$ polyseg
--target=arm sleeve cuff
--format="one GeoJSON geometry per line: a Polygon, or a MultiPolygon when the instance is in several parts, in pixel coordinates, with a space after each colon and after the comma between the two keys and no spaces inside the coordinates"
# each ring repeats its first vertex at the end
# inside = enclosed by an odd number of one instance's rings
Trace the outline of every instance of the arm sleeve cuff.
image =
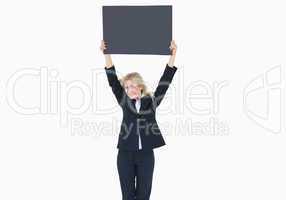
{"type": "Polygon", "coordinates": [[[166,63],[165,72],[168,76],[173,76],[177,70],[177,67],[175,66],[171,67],[167,64],[166,63]]]}
{"type": "Polygon", "coordinates": [[[113,64],[112,66],[108,68],[105,66],[104,69],[107,70],[115,70],[115,66],[113,64]]]}

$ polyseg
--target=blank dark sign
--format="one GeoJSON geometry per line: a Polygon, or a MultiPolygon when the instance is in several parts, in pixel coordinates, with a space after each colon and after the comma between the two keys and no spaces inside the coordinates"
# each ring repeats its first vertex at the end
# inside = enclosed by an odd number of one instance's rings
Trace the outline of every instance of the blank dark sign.
{"type": "Polygon", "coordinates": [[[172,6],[163,5],[165,6],[103,6],[103,40],[106,42],[107,48],[104,52],[106,54],[148,54],[171,55],[171,52],[169,48],[172,37],[172,6]]]}

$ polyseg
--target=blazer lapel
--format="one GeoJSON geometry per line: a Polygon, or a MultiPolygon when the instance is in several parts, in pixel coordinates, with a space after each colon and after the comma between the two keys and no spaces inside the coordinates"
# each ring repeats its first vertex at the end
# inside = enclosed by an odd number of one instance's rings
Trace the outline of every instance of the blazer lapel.
{"type": "MultiPolygon", "coordinates": [[[[146,108],[145,108],[148,103],[148,99],[149,100],[151,99],[147,97],[149,96],[143,96],[142,98],[141,96],[140,102],[141,100],[140,104],[141,102],[138,114],[142,114],[144,112],[144,108],[146,111],[146,108]]],[[[135,106],[136,102],[136,99],[129,99],[131,100],[132,108],[133,110],[137,112],[136,105],[135,106]]]]}

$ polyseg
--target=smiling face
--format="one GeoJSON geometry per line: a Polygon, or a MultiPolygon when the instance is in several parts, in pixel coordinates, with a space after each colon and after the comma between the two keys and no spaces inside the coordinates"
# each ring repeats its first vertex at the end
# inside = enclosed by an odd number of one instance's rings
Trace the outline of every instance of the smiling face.
{"type": "Polygon", "coordinates": [[[141,93],[142,87],[139,86],[131,80],[126,80],[124,83],[124,88],[128,96],[132,99],[139,98],[141,97],[141,93]]]}

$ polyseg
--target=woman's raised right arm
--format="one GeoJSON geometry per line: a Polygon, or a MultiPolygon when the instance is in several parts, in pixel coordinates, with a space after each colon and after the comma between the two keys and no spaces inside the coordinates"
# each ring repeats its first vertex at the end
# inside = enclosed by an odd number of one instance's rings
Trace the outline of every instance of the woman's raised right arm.
{"type": "Polygon", "coordinates": [[[103,53],[105,57],[106,68],[109,68],[113,66],[112,59],[110,54],[104,54],[104,50],[107,49],[107,46],[105,41],[103,40],[102,39],[100,49],[103,53]]]}
{"type": "MultiPolygon", "coordinates": [[[[124,93],[125,93],[124,89],[120,83],[120,82],[118,79],[116,72],[115,67],[113,64],[112,59],[110,54],[104,54],[105,58],[105,67],[104,67],[107,77],[110,88],[111,87],[113,94],[114,94],[119,105],[123,105],[123,101],[124,93]]],[[[102,40],[100,48],[103,53],[106,48],[106,45],[104,41],[102,40]]]]}

